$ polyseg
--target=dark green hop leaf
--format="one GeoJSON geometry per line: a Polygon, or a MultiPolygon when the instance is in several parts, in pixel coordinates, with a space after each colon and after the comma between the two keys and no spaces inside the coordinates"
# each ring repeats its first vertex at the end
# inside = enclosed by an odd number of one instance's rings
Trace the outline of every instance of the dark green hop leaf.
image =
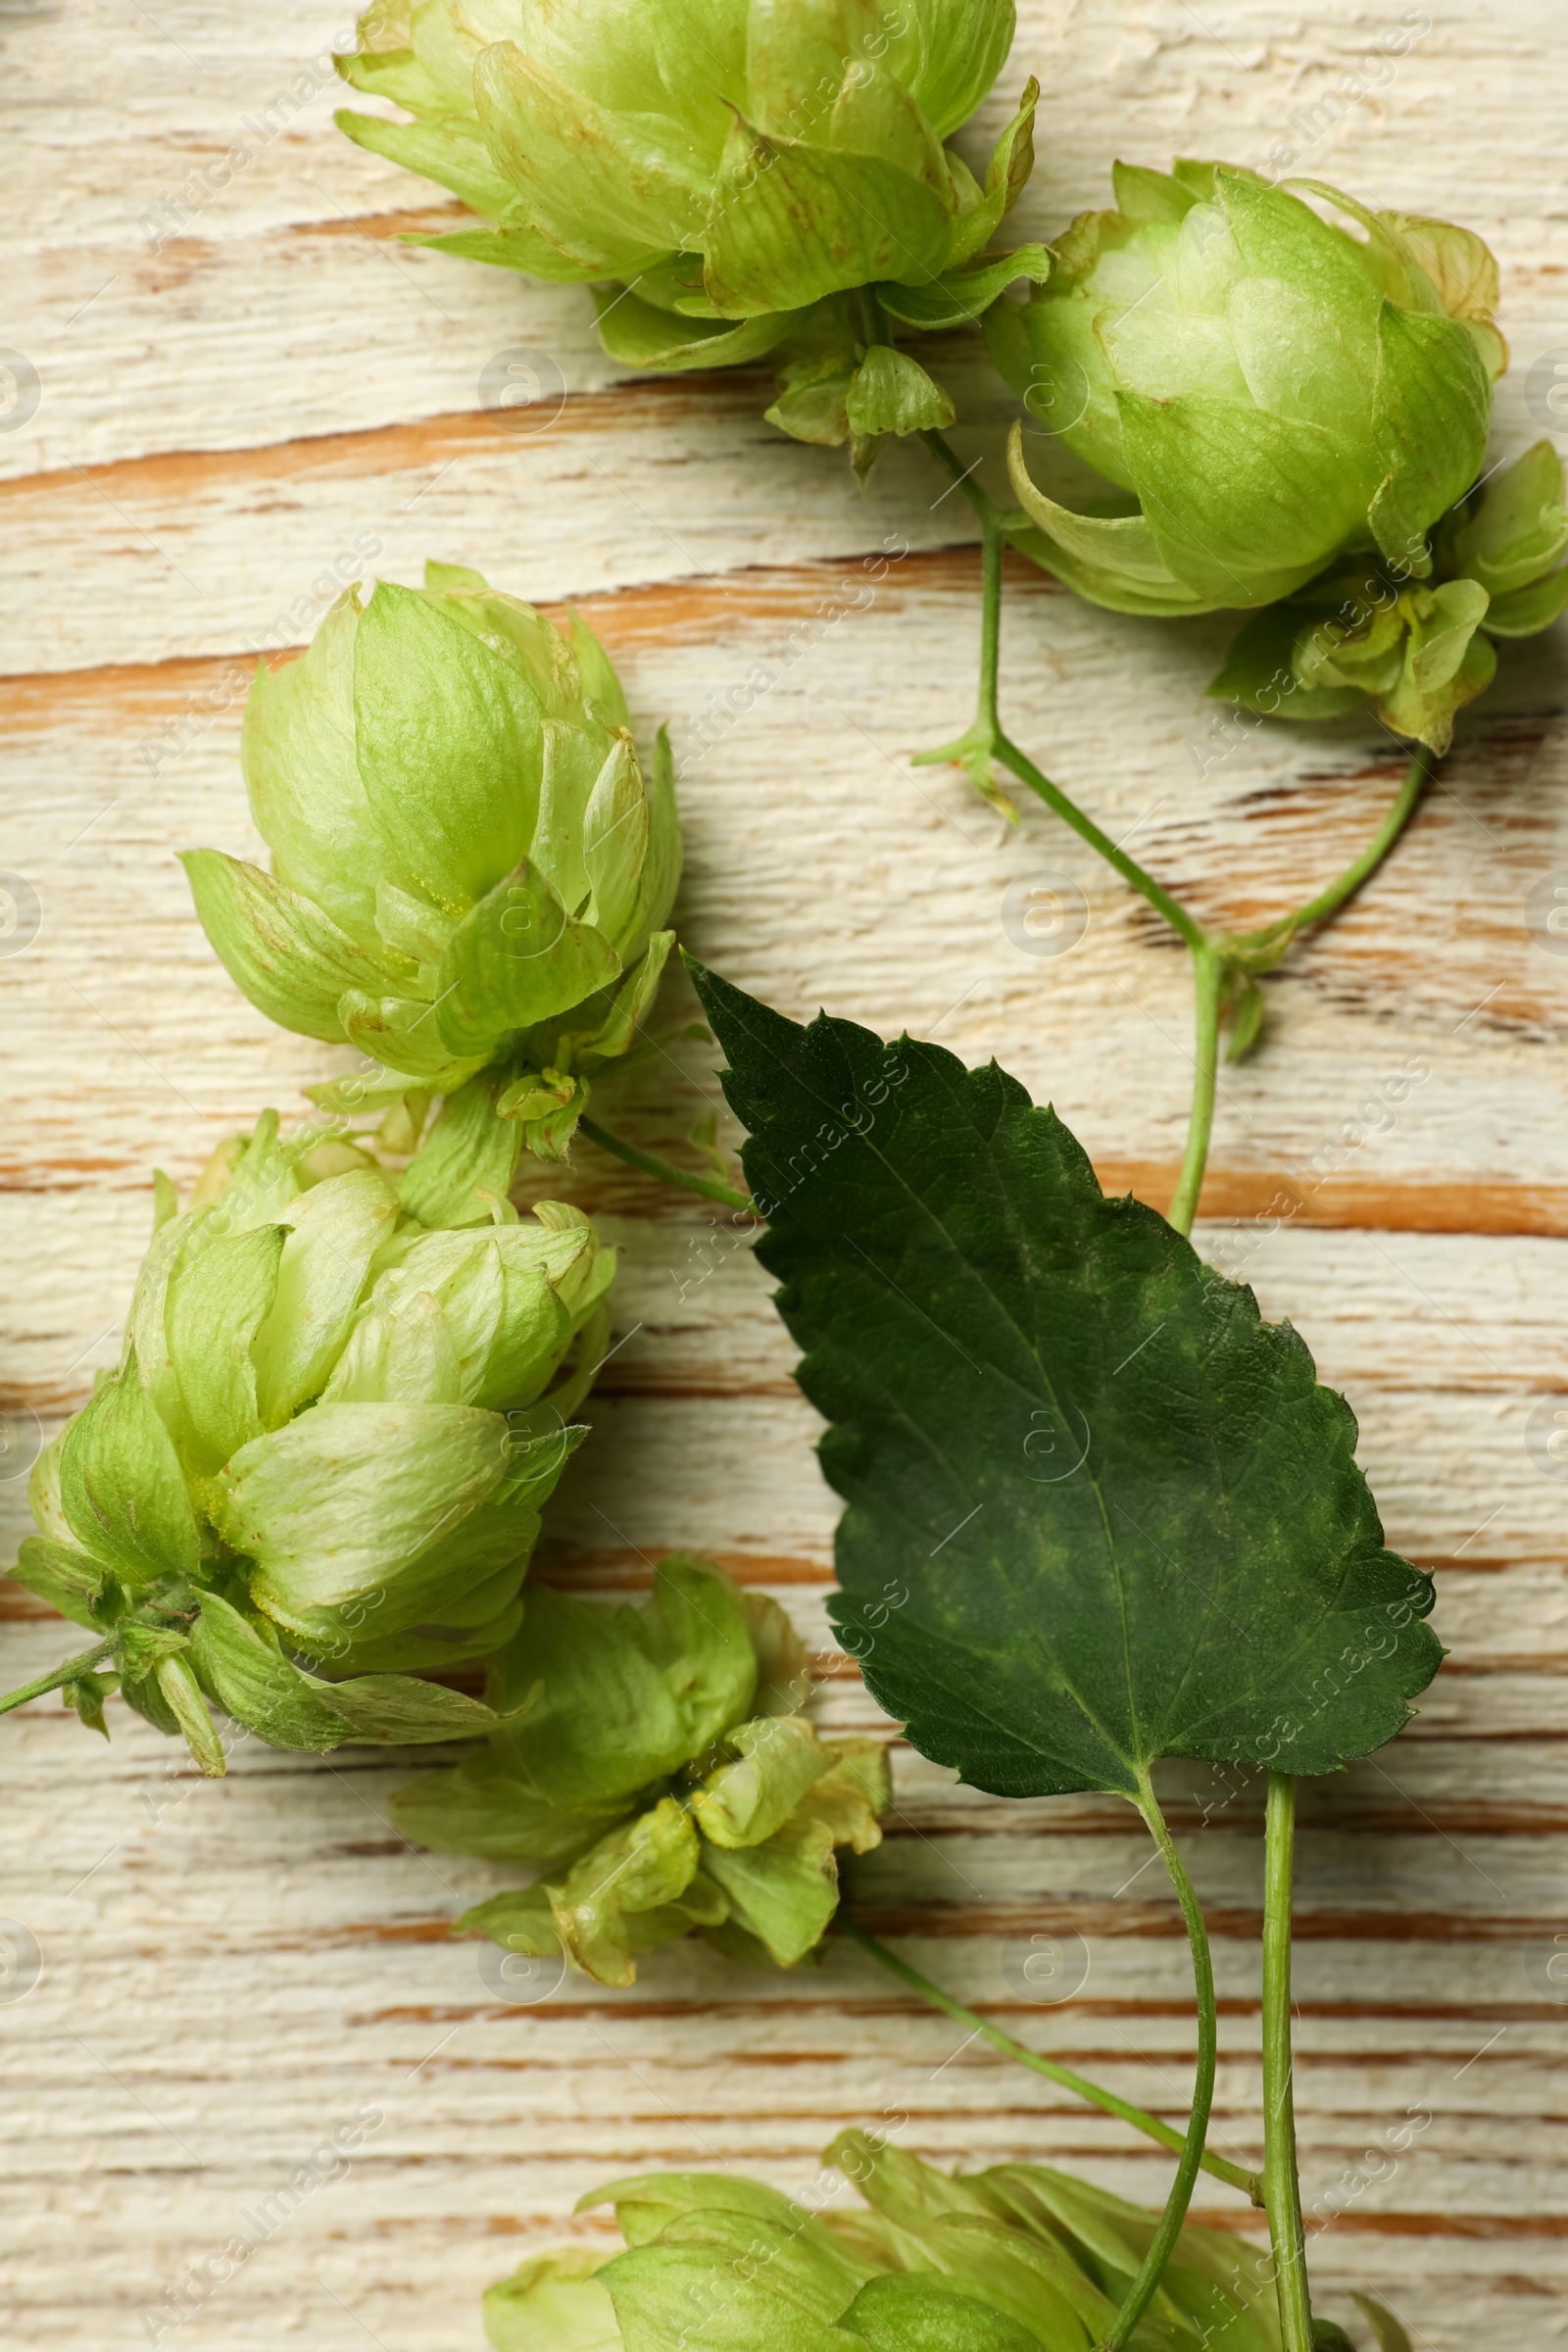
{"type": "Polygon", "coordinates": [[[1347,1402],[1317,1383],[1309,1351],[1291,1327],[1263,1322],[1250,1291],[1219,1278],[1157,1213],[1130,1199],[1106,1200],[1072,1134],[996,1065],[972,1072],[936,1046],[878,1038],[824,1015],[805,1031],[699,968],[697,986],[729,1063],[725,1092],[750,1134],[743,1164],[769,1230],[757,1254],[780,1280],[779,1310],[805,1351],[800,1384],[830,1425],[820,1448],[824,1473],[848,1504],[838,1532],[836,1624],[874,1692],[923,1752],[996,1793],[1018,1796],[1098,1788],[1136,1795],[1156,1757],[1176,1755],[1320,1774],[1374,1749],[1400,1729],[1443,1654],[1428,1627],[1431,1581],[1385,1547],[1347,1402]]]}

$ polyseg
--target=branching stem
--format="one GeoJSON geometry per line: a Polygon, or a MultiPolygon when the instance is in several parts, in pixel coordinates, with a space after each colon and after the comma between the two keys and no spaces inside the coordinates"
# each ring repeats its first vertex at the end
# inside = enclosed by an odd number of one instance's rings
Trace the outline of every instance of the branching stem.
{"type": "Polygon", "coordinates": [[[922,437],[972,507],[982,534],[982,616],[980,671],[976,718],[963,738],[920,758],[924,760],[960,760],[984,790],[993,759],[1028,788],[1155,908],[1184,942],[1194,957],[1197,1040],[1193,1099],[1182,1169],[1168,1221],[1189,1234],[1200,1194],[1213,1125],[1220,1027],[1231,981],[1237,974],[1271,970],[1299,933],[1331,917],[1380,866],[1407,826],[1438,762],[1425,746],[1418,749],[1394,804],[1366,848],[1337,879],[1302,906],[1250,934],[1215,936],[1113,841],[1009,739],[1001,722],[999,703],[1000,612],[1007,517],[940,432],[928,430],[922,437]]]}
{"type": "Polygon", "coordinates": [[[1265,2145],[1264,2184],[1281,2328],[1282,2352],[1312,2352],[1313,2334],[1306,2268],[1294,2116],[1292,2032],[1292,1891],[1295,1823],[1295,1783],[1290,1775],[1270,1771],[1267,1788],[1263,1949],[1262,2050],[1265,2145]]]}
{"type": "MultiPolygon", "coordinates": [[[[835,1930],[851,1938],[900,1981],[932,2005],[1010,2058],[1138,2131],[1175,2153],[1186,2145],[1184,2134],[1167,2123],[1066,2067],[1035,2051],[941,1988],[870,1934],[840,1915],[835,1930]]],[[[1264,2203],[1261,2177],[1205,2150],[1201,2167],[1213,2177],[1246,2194],[1255,2206],[1264,2203]]]]}
{"type": "Polygon", "coordinates": [[[983,589],[981,667],[976,720],[962,742],[928,756],[933,759],[956,758],[961,751],[990,754],[1040,799],[1144,897],[1196,952],[1206,936],[1195,917],[1115,843],[1007,737],[1001,723],[998,697],[1002,564],[1004,541],[1004,515],[972,472],[966,470],[941,432],[929,431],[922,436],[966,497],[981,525],[983,589]]]}
{"type": "Polygon", "coordinates": [[[1167,1216],[1176,1229],[1188,1235],[1198,1208],[1212,1130],[1220,1029],[1228,981],[1236,974],[1273,969],[1300,933],[1330,918],[1358,891],[1384,861],[1408,825],[1437,764],[1435,756],[1422,746],[1412,760],[1393,805],[1368,845],[1335,881],[1300,907],[1257,931],[1211,941],[1194,949],[1196,1012],[1195,1079],[1188,1136],[1180,1180],[1167,1216]]]}

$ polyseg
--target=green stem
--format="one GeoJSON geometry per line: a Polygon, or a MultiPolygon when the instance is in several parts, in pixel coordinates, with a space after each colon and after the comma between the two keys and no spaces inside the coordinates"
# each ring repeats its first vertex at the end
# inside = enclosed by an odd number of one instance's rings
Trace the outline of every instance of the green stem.
{"type": "Polygon", "coordinates": [[[105,1642],[93,1649],[69,1659],[53,1671],[25,1687],[0,1698],[0,1715],[10,1712],[36,1697],[41,1696],[78,1680],[98,1666],[112,1653],[113,1642],[105,1642]]]}
{"type": "Polygon", "coordinates": [[[1290,1775],[1270,1771],[1267,1788],[1263,1946],[1262,2051],[1265,2147],[1264,2183],[1281,2327],[1282,2352],[1312,2352],[1313,2332],[1308,2287],[1294,2120],[1291,1972],[1292,1958],[1292,1888],[1295,1824],[1295,1783],[1290,1775]]]}
{"type": "Polygon", "coordinates": [[[1198,920],[1100,828],[998,727],[994,748],[997,759],[1043,801],[1162,915],[1195,954],[1208,946],[1207,934],[1198,920]]]}
{"type": "MultiPolygon", "coordinates": [[[[900,1981],[956,2023],[964,2024],[1003,2054],[1064,2088],[1171,2150],[1182,2151],[1186,2136],[1165,2122],[1024,2044],[948,1993],[873,1936],[841,1915],[835,1929],[852,1939],[900,1981]]],[[[1261,2178],[1205,2150],[1201,2166],[1213,2177],[1248,2195],[1255,2206],[1263,2203],[1261,2178]]]]}
{"type": "Polygon", "coordinates": [[[933,430],[921,435],[968,500],[981,525],[983,580],[982,648],[978,712],[973,735],[988,737],[992,754],[1102,857],[1125,881],[1148,900],[1195,952],[1207,943],[1202,926],[1134,859],[1129,857],[1005,735],[1000,717],[998,698],[998,662],[1004,516],[989,494],[960,462],[942,434],[933,430]]]}
{"type": "Polygon", "coordinates": [[[1424,746],[1415,756],[1393,805],[1367,847],[1334,882],[1294,913],[1256,932],[1195,950],[1196,1038],[1194,1092],[1184,1162],[1167,1221],[1188,1235],[1199,1205],[1212,1130],[1217,1075],[1219,1031],[1229,957],[1239,949],[1241,968],[1247,968],[1247,950],[1284,953],[1297,934],[1334,914],[1379,867],[1407,826],[1436,765],[1436,759],[1424,746]]]}
{"type": "Polygon", "coordinates": [[[1242,935],[1235,944],[1244,947],[1266,947],[1283,936],[1285,940],[1324,920],[1337,911],[1380,866],[1406,828],[1440,761],[1425,745],[1418,750],[1390,809],[1368,845],[1332,884],[1292,914],[1254,933],[1242,935]]]}
{"type": "Polygon", "coordinates": [[[920,436],[951,475],[955,483],[962,488],[983,528],[994,527],[1000,532],[1004,521],[1003,512],[975,477],[973,468],[966,469],[940,430],[928,429],[920,436]]]}
{"type": "Polygon", "coordinates": [[[1368,846],[1333,884],[1300,909],[1297,917],[1298,928],[1304,928],[1325,919],[1352,896],[1380,865],[1405,829],[1437,765],[1436,756],[1424,745],[1417,752],[1386,818],[1368,846]]]}
{"type": "Polygon", "coordinates": [[[1172,1226],[1187,1235],[1197,1212],[1212,1134],[1217,1077],[1219,1031],[1228,980],[1235,971],[1271,969],[1297,934],[1330,917],[1374,873],[1405,829],[1436,767],[1435,757],[1423,747],[1417,752],[1394,804],[1369,844],[1335,881],[1297,911],[1253,933],[1219,940],[1114,842],[1009,739],[1002,725],[999,707],[1000,610],[1005,515],[938,430],[921,436],[965,496],[980,523],[982,538],[982,630],[978,711],[965,738],[924,758],[995,759],[1029,789],[1154,907],[1188,947],[1194,958],[1197,1037],[1193,1098],[1182,1170],[1168,1216],[1172,1226]]]}
{"type": "Polygon", "coordinates": [[[1208,946],[1208,935],[1200,921],[1150,873],[1097,826],[1061,789],[1041,771],[1002,729],[997,729],[997,758],[1053,811],[1110,865],[1162,915],[1195,955],[1208,946]]]}
{"type": "Polygon", "coordinates": [[[1187,1140],[1180,1179],[1168,1212],[1168,1221],[1179,1232],[1189,1236],[1200,1194],[1212,1131],[1217,1078],[1219,1033],[1226,961],[1220,953],[1207,944],[1193,951],[1196,1014],[1194,1086],[1187,1140]]]}
{"type": "Polygon", "coordinates": [[[1149,2251],[1105,2339],[1102,2352],[1121,2352],[1156,2292],[1162,2274],[1179,2238],[1202,2158],[1213,2093],[1217,2056],[1217,2020],[1211,1961],[1205,1928],[1196,1893],[1148,1781],[1138,1805],[1161,1854],[1181,1905],[1192,1956],[1199,2028],[1198,2063],[1189,2125],[1177,2172],[1149,2251]]]}
{"type": "Polygon", "coordinates": [[[736,1210],[755,1213],[755,1204],[749,1197],[715,1177],[707,1177],[684,1170],[618,1138],[585,1116],[578,1121],[580,1131],[600,1149],[654,1179],[712,1200],[736,1210]]]}
{"type": "MultiPolygon", "coordinates": [[[[1002,735],[999,709],[1000,673],[1000,633],[1004,539],[999,516],[985,492],[980,493],[990,514],[980,513],[982,535],[982,617],[980,669],[977,706],[979,722],[989,728],[994,742],[1002,735]]],[[[966,490],[972,485],[967,478],[963,485],[966,490]]]]}

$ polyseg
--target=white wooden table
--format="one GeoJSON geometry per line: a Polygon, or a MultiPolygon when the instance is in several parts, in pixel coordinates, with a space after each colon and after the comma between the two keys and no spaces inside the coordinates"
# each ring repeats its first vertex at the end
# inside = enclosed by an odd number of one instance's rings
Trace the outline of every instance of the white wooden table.
{"type": "MultiPolygon", "coordinates": [[[[861,501],[839,455],[789,445],[761,421],[763,378],[629,382],[598,354],[584,298],[399,245],[452,210],[337,137],[321,60],[348,25],[322,3],[0,4],[7,299],[0,335],[38,370],[37,413],[2,432],[5,864],[38,893],[39,935],[5,960],[5,1401],[51,1432],[115,1352],[159,1162],[186,1184],[216,1139],[325,1071],[331,1053],[269,1029],[210,956],[173,857],[182,844],[254,850],[235,760],[240,703],[257,646],[299,643],[351,572],[414,580],[426,555],[473,564],[536,602],[575,599],[612,649],[640,721],[673,720],[689,856],[678,920],[696,952],[793,1014],[833,1010],[1002,1060],[1077,1127],[1107,1180],[1166,1199],[1185,1121],[1186,975],[1171,945],[1040,810],[1008,832],[953,772],[906,764],[967,718],[976,571],[966,514],[914,451],[894,454],[861,501]],[[1001,923],[1004,888],[1058,873],[1088,893],[1088,935],[1055,961],[1020,955],[1001,923]],[[523,346],[568,396],[546,431],[500,430],[477,390],[486,363],[523,346]],[[251,158],[153,250],[191,175],[239,143],[251,158]],[[749,708],[703,757],[700,720],[733,687],[749,708]],[[856,606],[803,652],[789,634],[832,595],[856,606]],[[901,533],[910,551],[869,589],[862,560],[901,533]]],[[[1267,1312],[1291,1315],[1353,1405],[1392,1541],[1437,1570],[1447,1664],[1409,1737],[1307,1799],[1300,1861],[1298,2112],[1321,2303],[1347,2320],[1351,2284],[1387,2294],[1430,2352],[1568,2341],[1561,2002],[1546,1966],[1568,1926],[1563,1485],[1532,1466],[1525,1424],[1568,1380],[1568,1152],[1559,1042],[1568,967],[1532,942],[1525,902],[1568,858],[1561,637],[1512,653],[1407,842],[1365,899],[1271,985],[1268,1049],[1226,1079],[1201,1244],[1232,1220],[1267,1312]],[[1302,1205],[1276,1233],[1256,1221],[1286,1182],[1302,1205]]],[[[0,1906],[38,1939],[42,1980],[1,2010],[9,2341],[116,2350],[149,2340],[141,2315],[267,2204],[282,2217],[250,2261],[164,2340],[189,2352],[476,2347],[479,2289],[556,2230],[591,2182],[647,2166],[739,2165],[798,2185],[836,2128],[903,2114],[905,2143],[946,2161],[1040,2156],[1154,2200],[1165,2160],[959,2035],[843,1951],[802,1977],[742,1977],[693,1946],[653,1958],[626,1995],[574,1983],[537,2010],[499,2004],[443,1923],[499,1874],[408,1849],[383,1813],[405,1760],[365,1751],[308,1760],[247,1747],[212,1786],[116,1702],[107,1750],[50,1700],[1,1725],[0,1906]],[[276,2195],[355,2115],[373,2115],[351,2164],[291,2199],[276,2195]]],[[[1105,190],[1108,160],[1301,149],[1301,168],[1378,202],[1469,221],[1496,247],[1516,366],[1497,399],[1498,451],[1535,439],[1527,371],[1568,344],[1567,69],[1554,0],[1427,0],[1428,14],[1244,0],[1086,0],[1028,8],[988,129],[1031,70],[1045,87],[1024,233],[1046,234],[1105,190]],[[1364,98],[1321,102],[1401,32],[1406,51],[1364,98]]],[[[635,1591],[662,1547],[698,1546],[785,1600],[823,1647],[834,1513],[763,1281],[688,1207],[583,1151],[566,1188],[624,1245],[619,1348],[540,1560],[543,1574],[635,1591]]],[[[1194,2044],[1184,1945],[1134,1821],[1106,1801],[1011,1806],[962,1791],[902,1749],[888,1844],[856,1873],[859,1904],[949,1985],[1140,2099],[1179,2116],[1194,2044]],[[1033,2006],[1008,1984],[1032,1934],[1081,1936],[1089,1975],[1070,2005],[1033,2006]]],[[[1200,780],[1189,750],[1223,625],[1163,628],[1092,612],[1020,569],[1003,649],[1013,732],[1200,910],[1253,922],[1308,895],[1370,831],[1399,764],[1377,731],[1260,732],[1200,780]]],[[[1216,2143],[1257,2150],[1258,1805],[1179,1772],[1168,1791],[1215,1928],[1223,2018],[1216,2143]]],[[[693,1045],[614,1102],[618,1123],[676,1152],[713,1078],[693,1045]]],[[[8,1687],[66,1655],[72,1636],[12,1587],[0,1645],[8,1687]]],[[[965,452],[997,449],[1004,404],[979,366],[959,360],[965,452]]],[[[824,1723],[876,1719],[858,1684],[826,1677],[824,1723]]],[[[25,1528],[16,1482],[4,1486],[6,1557],[25,1528]]],[[[1233,2218],[1239,2201],[1204,2179],[1200,2206],[1233,2218]]]]}

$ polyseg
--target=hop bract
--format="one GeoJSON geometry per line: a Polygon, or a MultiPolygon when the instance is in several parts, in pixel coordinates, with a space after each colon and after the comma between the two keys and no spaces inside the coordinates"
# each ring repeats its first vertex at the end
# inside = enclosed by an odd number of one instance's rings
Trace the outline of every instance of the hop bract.
{"type": "Polygon", "coordinates": [[[207,1769],[223,1769],[207,1700],[276,1746],[323,1750],[346,1740],[443,1740],[496,1726],[494,1711],[408,1674],[490,1653],[513,1637],[541,1507],[584,1430],[567,1422],[602,1354],[614,1262],[580,1210],[542,1201],[526,1219],[455,1168],[442,1121],[462,1125],[468,1103],[449,1104],[401,1180],[343,1139],[279,1141],[275,1112],[215,1154],[183,1212],[160,1178],[159,1224],[135,1287],[122,1362],[35,1465],[29,1494],[39,1533],[23,1544],[18,1578],[72,1619],[110,1638],[126,1700],[164,1731],[183,1730],[207,1769]]]}
{"type": "MultiPolygon", "coordinates": [[[[696,2344],[779,2348],[779,2352],[865,2344],[880,2352],[1052,2352],[1102,2342],[1154,2236],[1158,2216],[1055,2169],[1022,2162],[949,2174],[891,2144],[890,2131],[845,2131],[824,2153],[825,2168],[797,2198],[735,2173],[663,2173],[619,2180],[583,2197],[579,2211],[612,2203],[626,2251],[579,2242],[535,2255],[485,2294],[485,2329],[496,2352],[688,2352],[696,2344]]],[[[1280,2340],[1270,2257],[1231,2231],[1184,2226],[1161,2280],[1158,2316],[1134,2332],[1134,2345],[1274,2352],[1280,2340]]],[[[1407,2340],[1380,2304],[1356,2298],[1384,2346],[1407,2340]]]]}
{"type": "Polygon", "coordinates": [[[1490,685],[1497,664],[1494,641],[1527,637],[1543,631],[1568,605],[1568,513],[1563,463],[1552,444],[1544,440],[1460,502],[1436,531],[1433,577],[1409,583],[1390,566],[1365,560],[1336,565],[1297,595],[1252,617],[1240,634],[1209,694],[1272,716],[1320,721],[1371,707],[1384,724],[1441,754],[1448,748],[1456,711],[1490,685]]]}
{"type": "Polygon", "coordinates": [[[864,1852],[880,1842],[878,1817],[892,1801],[884,1747],[872,1740],[822,1741],[800,1712],[808,1687],[805,1653],[777,1603],[740,1591],[711,1563],[676,1554],[661,1563],[647,1606],[608,1608],[544,1590],[531,1592],[520,1631],[489,1669],[488,1701],[506,1725],[457,1769],[429,1774],[395,1794],[393,1814],[406,1835],[436,1849],[552,1867],[536,1886],[492,1896],[456,1922],[512,1953],[568,1962],[605,1984],[631,1984],[639,1954],[698,1930],[734,1956],[793,1966],[819,1942],[838,1904],[837,1846],[864,1852]]]}
{"type": "Polygon", "coordinates": [[[412,124],[345,112],[337,120],[359,143],[451,188],[494,225],[420,241],[550,280],[599,283],[601,335],[612,356],[646,368],[709,368],[780,351],[785,379],[773,418],[800,438],[861,443],[952,421],[950,399],[879,327],[878,311],[917,328],[952,325],[979,315],[1012,277],[1050,270],[1043,248],[979,261],[1029,173],[1035,83],[995,152],[982,186],[946,141],[983,100],[1006,59],[1015,27],[1011,0],[809,0],[781,9],[764,0],[718,0],[698,10],[666,0],[578,0],[569,8],[533,7],[520,0],[407,0],[370,9],[360,22],[361,50],[337,61],[346,79],[408,110],[412,124]]]}
{"type": "Polygon", "coordinates": [[[1177,162],[1171,174],[1116,166],[1117,210],[1081,215],[1058,245],[1054,276],[1023,305],[1000,304],[986,321],[992,353],[1036,423],[1091,466],[1122,494],[1092,513],[1074,513],[1037,486],[1020,425],[1009,448],[1013,486],[1033,526],[1017,543],[1090,601],[1132,612],[1173,614],[1266,604],[1300,587],[1341,552],[1370,551],[1419,580],[1432,570],[1427,533],[1483,469],[1494,381],[1507,356],[1491,317],[1498,295],[1495,262],[1474,234],[1439,221],[1373,212],[1315,180],[1296,183],[1358,224],[1360,236],[1326,221],[1299,196],[1224,164],[1177,162]]]}
{"type": "Polygon", "coordinates": [[[352,589],[331,608],[303,660],[256,677],[246,712],[242,757],[254,818],[271,853],[272,873],[210,849],[184,857],[203,927],[232,977],[262,1011],[291,1031],[359,1047],[368,1059],[357,1076],[311,1091],[325,1107],[349,1111],[411,1095],[449,1094],[492,1064],[508,1077],[496,1108],[524,1125],[529,1148],[548,1157],[564,1153],[595,1069],[628,1050],[674,938],[662,929],[678,882],[680,848],[667,745],[644,782],[618,682],[600,645],[579,621],[566,638],[531,609],[459,567],[428,565],[423,591],[380,583],[364,608],[352,589]]]}

